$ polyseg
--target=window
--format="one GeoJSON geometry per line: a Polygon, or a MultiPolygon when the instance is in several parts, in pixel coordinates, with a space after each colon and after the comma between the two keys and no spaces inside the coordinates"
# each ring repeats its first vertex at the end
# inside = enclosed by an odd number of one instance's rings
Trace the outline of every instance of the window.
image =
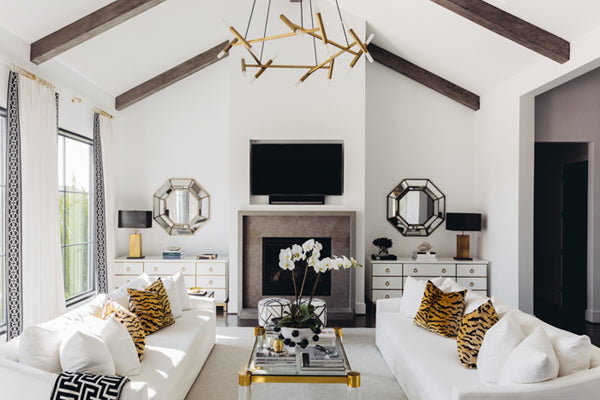
{"type": "Polygon", "coordinates": [[[61,249],[64,272],[65,286],[65,296],[68,304],[76,302],[82,298],[88,297],[95,289],[95,281],[93,247],[94,242],[92,213],[93,207],[93,179],[92,175],[93,149],[93,142],[89,139],[59,128],[58,142],[59,200],[61,243],[61,249]]]}
{"type": "Polygon", "coordinates": [[[7,123],[7,117],[6,110],[0,107],[0,227],[3,227],[0,230],[0,333],[5,332],[6,322],[6,309],[5,272],[5,239],[4,241],[6,223],[5,218],[5,206],[4,208],[6,190],[5,179],[5,168],[6,164],[5,157],[5,150],[7,123]]]}

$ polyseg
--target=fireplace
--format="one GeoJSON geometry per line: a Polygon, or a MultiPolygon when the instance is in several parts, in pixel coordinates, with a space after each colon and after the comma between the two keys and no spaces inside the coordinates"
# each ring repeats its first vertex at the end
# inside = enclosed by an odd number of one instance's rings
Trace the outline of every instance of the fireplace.
{"type": "MultiPolygon", "coordinates": [[[[294,296],[294,288],[292,278],[290,272],[279,267],[279,253],[281,249],[290,247],[294,244],[302,245],[305,241],[311,239],[306,237],[262,237],[262,265],[263,279],[262,292],[263,296],[277,295],[280,296],[294,296]]],[[[331,271],[320,275],[315,294],[317,296],[331,296],[331,271]]],[[[321,259],[331,256],[331,237],[318,237],[314,239],[323,245],[321,252],[321,259]]],[[[304,295],[310,295],[317,275],[313,268],[309,267],[304,290],[304,295]]],[[[304,276],[305,268],[298,268],[298,265],[293,271],[295,279],[297,283],[297,289],[300,290],[301,283],[304,276]]],[[[304,266],[304,262],[299,264],[304,266]]]]}

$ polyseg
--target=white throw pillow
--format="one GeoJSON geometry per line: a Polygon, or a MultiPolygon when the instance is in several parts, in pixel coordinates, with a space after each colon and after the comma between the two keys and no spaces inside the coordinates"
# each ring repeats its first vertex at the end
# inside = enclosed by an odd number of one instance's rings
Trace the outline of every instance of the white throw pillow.
{"type": "MultiPolygon", "coordinates": [[[[404,284],[404,288],[403,292],[402,301],[400,308],[400,313],[412,319],[414,319],[419,309],[428,279],[418,279],[408,276],[404,284]]],[[[439,277],[430,279],[434,285],[445,291],[445,289],[441,286],[447,287],[448,285],[442,285],[443,283],[447,283],[448,278],[439,277]]]]}
{"type": "Polygon", "coordinates": [[[513,350],[505,362],[497,382],[501,385],[521,384],[541,382],[556,378],[559,371],[559,361],[554,351],[549,338],[544,328],[540,326],[536,329],[513,350]]]}
{"type": "Polygon", "coordinates": [[[84,322],[86,327],[99,336],[107,346],[113,360],[116,374],[122,376],[130,376],[139,374],[141,366],[135,345],[127,329],[122,323],[111,317],[105,320],[89,315],[84,322]]]}
{"type": "Polygon", "coordinates": [[[559,369],[558,376],[564,376],[572,374],[579,371],[585,370],[590,368],[591,352],[592,348],[590,338],[585,335],[580,336],[569,333],[554,336],[550,336],[551,343],[559,361],[559,369]]]}
{"type": "Polygon", "coordinates": [[[511,353],[525,338],[525,336],[513,316],[509,313],[503,317],[493,326],[486,332],[477,359],[477,370],[481,381],[485,383],[496,383],[507,359],[511,353]]]}
{"type": "Polygon", "coordinates": [[[170,277],[162,280],[164,286],[168,297],[171,308],[172,313],[174,318],[178,318],[182,316],[182,310],[180,298],[175,281],[173,277],[170,277]]]}
{"type": "Polygon", "coordinates": [[[53,329],[36,325],[25,328],[20,337],[18,354],[19,362],[26,365],[54,373],[61,373],[61,368],[59,354],[60,345],[63,338],[63,332],[53,329]]]}
{"type": "Polygon", "coordinates": [[[115,366],[110,352],[107,346],[101,338],[90,332],[80,330],[74,332],[62,341],[59,352],[60,358],[60,364],[63,371],[86,373],[97,375],[115,375],[115,366]]]}
{"type": "Polygon", "coordinates": [[[138,289],[144,289],[150,285],[150,281],[149,276],[145,273],[143,273],[134,280],[128,284],[119,288],[114,291],[109,293],[107,297],[115,301],[122,306],[129,310],[129,300],[128,295],[127,288],[138,289]]]}
{"type": "Polygon", "coordinates": [[[173,275],[174,282],[175,282],[178,295],[179,295],[181,308],[183,311],[192,309],[191,301],[187,292],[185,281],[183,275],[180,273],[176,273],[178,274],[173,275]]]}

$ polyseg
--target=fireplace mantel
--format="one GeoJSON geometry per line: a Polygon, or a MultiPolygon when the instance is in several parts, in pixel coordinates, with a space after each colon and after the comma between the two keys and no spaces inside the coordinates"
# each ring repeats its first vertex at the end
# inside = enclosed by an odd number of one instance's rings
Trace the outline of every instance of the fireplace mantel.
{"type": "MultiPolygon", "coordinates": [[[[262,297],[262,246],[262,237],[332,237],[332,254],[356,257],[356,213],[352,211],[238,211],[238,303],[239,317],[243,319],[256,319],[257,303],[262,297]]],[[[355,271],[352,269],[344,271],[332,271],[332,296],[322,298],[328,302],[328,314],[334,319],[350,318],[354,317],[355,293],[355,271]]]]}

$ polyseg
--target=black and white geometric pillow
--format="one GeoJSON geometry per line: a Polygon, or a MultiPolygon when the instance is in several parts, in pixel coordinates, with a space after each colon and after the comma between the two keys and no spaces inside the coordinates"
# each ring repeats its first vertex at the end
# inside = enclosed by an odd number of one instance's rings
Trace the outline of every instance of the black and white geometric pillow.
{"type": "Polygon", "coordinates": [[[82,373],[62,372],[57,378],[52,395],[51,400],[118,400],[122,389],[129,380],[129,377],[95,375],[82,373]]]}

